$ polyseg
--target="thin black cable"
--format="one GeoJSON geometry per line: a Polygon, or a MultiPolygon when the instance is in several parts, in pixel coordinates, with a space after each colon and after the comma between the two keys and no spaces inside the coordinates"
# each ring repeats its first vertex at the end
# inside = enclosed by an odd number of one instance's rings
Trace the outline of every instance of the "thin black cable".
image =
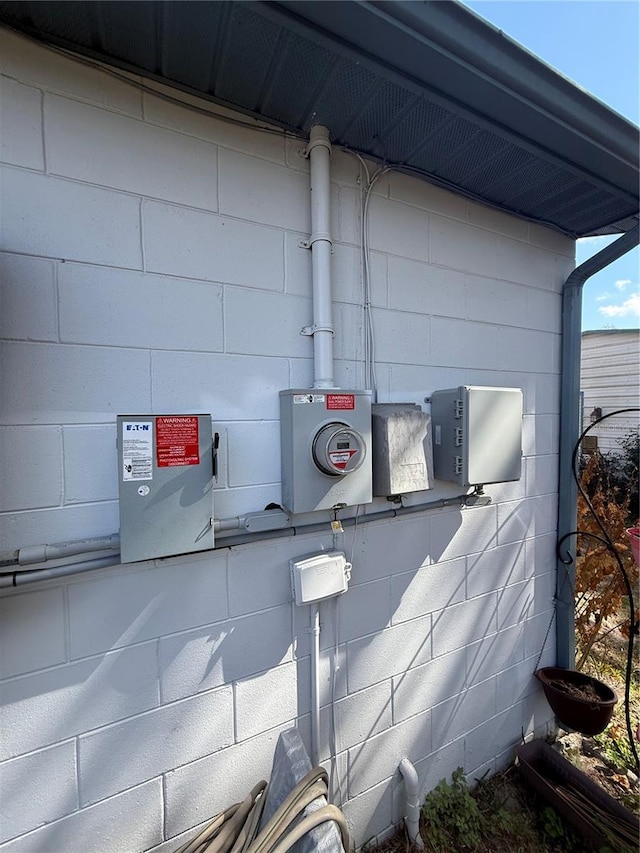
{"type": "MultiPolygon", "coordinates": [[[[125,83],[166,101],[238,127],[253,129],[263,133],[278,135],[284,138],[297,139],[307,142],[307,135],[303,130],[288,125],[280,127],[264,126],[273,120],[266,116],[262,118],[255,116],[255,122],[262,121],[266,124],[258,125],[200,107],[188,101],[174,97],[134,78],[141,76],[138,71],[125,69],[121,72],[109,65],[107,59],[93,59],[68,48],[45,42],[33,35],[13,27],[8,27],[15,33],[38,44],[42,47],[92,68],[103,72],[125,83]]],[[[347,145],[334,142],[333,147],[343,151],[365,157],[393,171],[427,180],[434,185],[456,193],[503,213],[503,208],[488,200],[445,179],[402,162],[389,161],[386,157],[382,158],[369,152],[359,152],[347,145]]],[[[150,79],[162,86],[174,88],[193,98],[199,98],[227,110],[238,110],[238,107],[207,98],[203,92],[187,90],[175,86],[175,81],[168,78],[158,80],[155,76],[150,79]]],[[[522,211],[514,211],[517,216],[527,221],[551,227],[572,238],[576,236],[556,223],[533,217],[522,211]]]]}
{"type": "Polygon", "coordinates": [[[617,415],[633,412],[640,412],[640,407],[632,407],[617,410],[602,416],[591,423],[583,430],[574,447],[572,455],[572,473],[579,491],[603,535],[599,536],[585,531],[575,530],[563,535],[558,541],[556,550],[558,558],[566,567],[574,562],[571,554],[568,550],[565,558],[561,556],[560,549],[565,540],[572,536],[587,536],[603,543],[614,556],[623,577],[628,597],[630,618],[625,679],[625,720],[629,742],[635,763],[636,775],[640,775],[640,762],[637,750],[631,721],[630,702],[630,692],[633,668],[633,656],[634,636],[638,629],[635,614],[635,606],[632,586],[628,575],[624,567],[619,550],[611,538],[607,530],[580,481],[577,463],[580,447],[585,436],[596,426],[603,421],[617,415]]]}

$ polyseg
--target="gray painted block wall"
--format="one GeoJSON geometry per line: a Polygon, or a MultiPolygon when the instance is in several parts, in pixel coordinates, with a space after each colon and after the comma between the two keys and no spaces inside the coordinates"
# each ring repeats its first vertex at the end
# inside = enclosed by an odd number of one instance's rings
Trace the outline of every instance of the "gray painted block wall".
{"type": "MultiPolygon", "coordinates": [[[[312,382],[311,342],[298,333],[311,317],[310,256],[297,245],[308,227],[308,168],[297,141],[246,130],[174,105],[3,31],[0,35],[2,118],[1,144],[3,221],[0,255],[2,362],[0,539],[3,549],[113,533],[118,526],[115,416],[121,412],[211,412],[222,442],[215,514],[222,517],[258,510],[280,499],[278,391],[312,382]]],[[[321,752],[328,760],[332,695],[335,702],[337,764],[344,809],[357,845],[387,832],[402,815],[403,786],[395,768],[404,754],[415,762],[424,792],[461,765],[470,778],[503,765],[523,731],[544,731],[552,716],[531,676],[551,614],[554,591],[561,285],[573,266],[571,240],[392,172],[377,184],[370,208],[372,294],[381,401],[419,402],[433,390],[465,384],[517,386],[524,390],[524,455],[521,481],[491,487],[492,505],[463,511],[453,508],[347,529],[339,544],[354,564],[351,588],[339,601],[321,605],[321,752]]],[[[0,596],[1,852],[64,849],[167,852],[268,773],[279,731],[296,724],[309,747],[309,613],[291,603],[288,559],[334,545],[328,532],[115,568],[9,591],[0,596]]],[[[337,382],[343,387],[363,387],[358,162],[345,153],[333,152],[332,167],[337,382]]],[[[554,649],[547,646],[542,662],[553,663],[554,649]]]]}

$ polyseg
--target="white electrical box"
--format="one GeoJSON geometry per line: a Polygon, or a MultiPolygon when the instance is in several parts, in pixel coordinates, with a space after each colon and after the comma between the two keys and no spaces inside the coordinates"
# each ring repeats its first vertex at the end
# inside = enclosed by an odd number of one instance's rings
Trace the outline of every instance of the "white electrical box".
{"type": "Polygon", "coordinates": [[[121,561],[125,563],[210,549],[214,547],[213,518],[213,485],[216,444],[212,439],[211,415],[121,415],[117,417],[117,436],[121,561]]]}
{"type": "Polygon", "coordinates": [[[297,605],[304,605],[339,595],[347,591],[351,565],[347,561],[343,552],[332,551],[324,553],[307,556],[290,561],[293,594],[297,605]]]}
{"type": "Polygon", "coordinates": [[[434,483],[431,419],[418,405],[410,403],[404,404],[385,403],[372,405],[373,490],[374,496],[391,496],[431,489],[434,483]]]}
{"type": "Polygon", "coordinates": [[[436,479],[450,481],[464,487],[519,480],[521,476],[523,397],[521,389],[478,386],[459,386],[458,388],[434,392],[431,396],[431,414],[433,434],[434,467],[436,479]]]}
{"type": "Polygon", "coordinates": [[[282,506],[292,513],[304,513],[318,510],[338,508],[372,502],[371,423],[371,391],[346,391],[290,390],[280,391],[282,483],[282,506]]]}

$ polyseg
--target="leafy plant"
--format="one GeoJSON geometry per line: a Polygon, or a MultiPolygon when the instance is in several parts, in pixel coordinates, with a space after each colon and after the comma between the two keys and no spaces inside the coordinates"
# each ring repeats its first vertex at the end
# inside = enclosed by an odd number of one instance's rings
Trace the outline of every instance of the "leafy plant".
{"type": "Polygon", "coordinates": [[[551,843],[566,853],[583,853],[585,846],[585,840],[574,831],[571,826],[565,823],[551,806],[545,806],[540,813],[540,818],[544,835],[548,838],[551,843]]]}
{"type": "Polygon", "coordinates": [[[469,790],[461,767],[452,774],[451,784],[442,779],[433,791],[428,794],[422,810],[427,826],[427,837],[432,849],[438,853],[446,853],[453,850],[472,850],[480,843],[484,821],[476,801],[469,790]]]}
{"type": "MultiPolygon", "coordinates": [[[[575,595],[575,615],[576,637],[578,650],[576,668],[582,670],[594,644],[601,641],[609,632],[619,628],[626,636],[631,629],[629,616],[616,619],[627,605],[627,589],[615,556],[606,546],[593,537],[603,535],[601,530],[583,497],[579,495],[577,529],[589,535],[579,537],[576,564],[575,595]]],[[[634,463],[637,478],[637,461],[632,460],[631,453],[637,442],[637,432],[627,438],[628,453],[619,461],[612,462],[612,457],[595,452],[584,465],[581,476],[581,484],[621,556],[623,565],[633,588],[638,582],[638,570],[629,547],[626,530],[629,525],[630,485],[634,463]]]]}
{"type": "Polygon", "coordinates": [[[513,764],[509,769],[487,780],[480,780],[473,792],[469,790],[461,767],[453,773],[450,783],[443,779],[427,797],[422,809],[424,824],[422,833],[427,848],[435,853],[507,853],[526,853],[555,850],[571,853],[584,853],[591,848],[551,808],[533,809],[532,802],[522,796],[513,764]]]}
{"type": "Polygon", "coordinates": [[[628,513],[626,520],[628,528],[640,515],[639,503],[640,433],[640,426],[630,430],[625,436],[617,441],[618,450],[605,453],[597,451],[592,455],[583,455],[580,460],[580,473],[583,473],[588,462],[595,456],[598,460],[597,470],[598,476],[583,484],[590,498],[598,487],[603,487],[614,500],[619,501],[622,497],[627,505],[628,513]]]}
{"type": "Polygon", "coordinates": [[[624,729],[621,725],[614,722],[602,733],[594,737],[594,740],[607,760],[609,764],[621,772],[633,765],[633,756],[624,729]]]}

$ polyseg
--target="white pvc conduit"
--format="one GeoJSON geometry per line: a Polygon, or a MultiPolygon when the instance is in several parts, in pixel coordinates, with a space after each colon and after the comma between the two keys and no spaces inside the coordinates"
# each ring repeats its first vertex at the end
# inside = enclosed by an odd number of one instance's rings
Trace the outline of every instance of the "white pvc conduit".
{"type": "MultiPolygon", "coordinates": [[[[292,525],[284,512],[271,510],[232,518],[216,520],[216,532],[242,530],[237,536],[222,537],[216,541],[216,548],[225,548],[247,543],[309,533],[326,532],[327,521],[292,525]]],[[[119,554],[115,551],[112,556],[83,560],[78,559],[81,555],[53,568],[36,568],[23,571],[17,559],[18,551],[7,552],[7,557],[13,557],[13,562],[0,569],[0,588],[18,586],[61,577],[69,576],[82,572],[120,564],[119,554]]],[[[465,506],[468,495],[459,495],[452,498],[446,498],[342,519],[343,526],[348,527],[394,518],[449,506],[465,506]]],[[[83,540],[83,551],[88,553],[86,544],[94,540],[83,540]]],[[[96,544],[104,544],[104,537],[95,540],[96,544]]],[[[486,495],[486,502],[490,503],[490,498],[486,495]]],[[[58,547],[54,545],[37,547],[58,547]]]]}
{"type": "Polygon", "coordinates": [[[405,821],[410,841],[420,850],[424,850],[424,843],[420,834],[419,825],[420,810],[419,793],[419,782],[417,773],[414,766],[408,758],[404,757],[400,762],[399,766],[399,770],[404,779],[407,801],[405,821]]]}
{"type": "Polygon", "coordinates": [[[310,162],[311,204],[311,234],[309,242],[312,254],[313,300],[313,326],[303,331],[313,336],[314,348],[314,388],[335,388],[333,373],[333,341],[331,275],[331,258],[332,244],[330,230],[330,160],[331,146],[328,129],[320,124],[311,127],[309,144],[307,150],[310,162]]]}
{"type": "Polygon", "coordinates": [[[319,741],[320,719],[320,689],[319,670],[320,648],[320,628],[319,605],[317,602],[310,605],[311,617],[311,625],[310,629],[312,641],[311,660],[311,759],[314,766],[319,765],[319,741]]]}
{"type": "Polygon", "coordinates": [[[45,544],[24,547],[14,551],[0,554],[0,566],[25,566],[87,554],[98,551],[107,551],[118,552],[120,547],[119,534],[112,534],[107,536],[73,541],[53,545],[45,544]]]}

